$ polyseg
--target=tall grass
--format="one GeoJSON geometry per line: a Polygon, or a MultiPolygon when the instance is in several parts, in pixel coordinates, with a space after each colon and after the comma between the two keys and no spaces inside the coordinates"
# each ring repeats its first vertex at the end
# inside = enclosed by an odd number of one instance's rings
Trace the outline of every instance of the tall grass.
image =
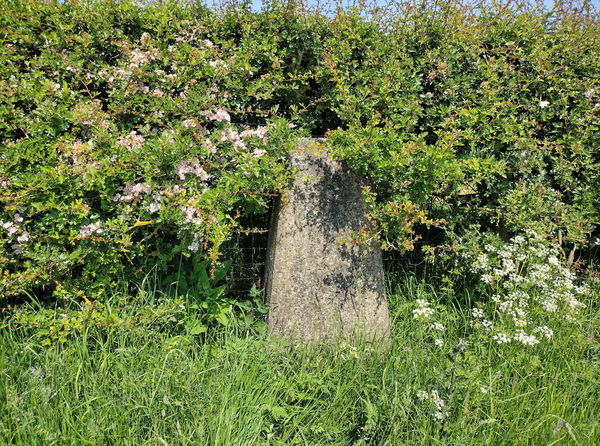
{"type": "Polygon", "coordinates": [[[183,444],[238,445],[459,444],[537,445],[544,444],[598,444],[600,437],[598,425],[598,352],[594,337],[598,319],[591,304],[582,330],[587,331],[585,339],[557,333],[552,342],[528,348],[487,344],[462,352],[455,347],[470,329],[460,300],[437,294],[434,288],[410,275],[398,280],[390,291],[390,301],[393,318],[393,346],[383,355],[362,346],[341,344],[310,349],[283,345],[267,340],[261,328],[253,331],[226,330],[201,338],[174,335],[171,331],[141,327],[85,325],[75,336],[55,347],[41,347],[37,333],[8,323],[0,332],[0,443],[27,445],[71,444],[76,445],[120,444],[176,445],[183,444]],[[435,305],[443,299],[455,302],[439,309],[439,318],[446,326],[442,348],[434,344],[412,314],[416,299],[425,299],[435,305]],[[431,402],[418,399],[418,391],[439,391],[449,415],[442,421],[434,419],[431,402]]]}

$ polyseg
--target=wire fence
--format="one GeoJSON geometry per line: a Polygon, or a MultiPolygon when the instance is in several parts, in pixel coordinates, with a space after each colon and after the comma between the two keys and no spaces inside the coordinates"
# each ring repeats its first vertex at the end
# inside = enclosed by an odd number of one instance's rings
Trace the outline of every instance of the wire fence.
{"type": "MultiPolygon", "coordinates": [[[[272,205],[267,213],[257,216],[253,216],[252,220],[240,225],[234,236],[225,244],[223,251],[223,258],[232,262],[225,279],[228,286],[228,292],[231,296],[242,297],[247,296],[254,290],[260,290],[264,288],[264,279],[269,236],[269,230],[273,208],[272,205]]],[[[382,251],[384,268],[387,273],[400,270],[404,267],[416,266],[406,256],[394,251],[382,251]]]]}
{"type": "Polygon", "coordinates": [[[224,258],[232,262],[226,277],[229,293],[236,296],[248,295],[254,289],[262,289],[264,285],[265,268],[269,233],[269,227],[272,209],[267,213],[256,216],[249,222],[236,231],[234,236],[227,242],[223,250],[224,258]]]}

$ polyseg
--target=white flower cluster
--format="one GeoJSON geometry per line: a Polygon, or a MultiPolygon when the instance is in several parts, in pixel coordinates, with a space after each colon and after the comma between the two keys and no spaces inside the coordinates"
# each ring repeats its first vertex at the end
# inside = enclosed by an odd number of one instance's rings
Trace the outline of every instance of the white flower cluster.
{"type": "Polygon", "coordinates": [[[200,225],[202,222],[202,218],[198,214],[198,209],[192,205],[186,206],[182,205],[178,208],[183,212],[184,216],[184,223],[191,223],[195,225],[200,225]]]}
{"type": "Polygon", "coordinates": [[[508,343],[511,341],[511,338],[506,335],[507,334],[501,333],[497,333],[492,336],[492,338],[495,342],[499,344],[508,343]]]}
{"type": "Polygon", "coordinates": [[[419,400],[424,401],[430,401],[433,405],[435,409],[433,416],[435,420],[442,421],[449,416],[449,412],[445,411],[445,402],[440,396],[438,391],[434,389],[430,392],[422,390],[417,391],[416,395],[419,400]]]}
{"type": "Polygon", "coordinates": [[[195,235],[194,233],[194,238],[190,245],[188,246],[188,250],[194,252],[198,251],[199,247],[200,247],[201,237],[197,232],[195,235]]]}
{"type": "Polygon", "coordinates": [[[433,313],[434,309],[429,306],[431,304],[425,300],[421,299],[417,299],[417,303],[418,307],[413,310],[413,315],[415,319],[426,319],[430,317],[433,313]]]}
{"type": "Polygon", "coordinates": [[[576,285],[577,276],[561,263],[559,247],[551,245],[536,233],[530,230],[525,235],[516,236],[499,248],[488,244],[483,248],[487,251],[473,257],[471,270],[479,274],[480,281],[494,293],[488,308],[473,308],[471,312],[475,320],[474,324],[483,327],[487,332],[492,333],[492,340],[499,344],[518,342],[527,346],[532,346],[541,342],[535,334],[550,340],[555,332],[546,325],[539,325],[543,321],[556,321],[559,317],[570,322],[585,305],[580,299],[590,292],[586,285],[576,285]],[[494,320],[494,325],[489,319],[494,320]]]}

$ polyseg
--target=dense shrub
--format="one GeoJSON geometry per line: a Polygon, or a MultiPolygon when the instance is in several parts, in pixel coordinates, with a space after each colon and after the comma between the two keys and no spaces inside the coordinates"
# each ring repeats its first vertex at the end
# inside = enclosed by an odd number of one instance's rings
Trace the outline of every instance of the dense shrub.
{"type": "Polygon", "coordinates": [[[327,16],[305,10],[294,3],[269,3],[259,14],[240,4],[217,12],[194,3],[154,2],[142,6],[131,1],[46,2],[26,1],[2,2],[0,70],[0,293],[11,299],[28,294],[65,298],[97,299],[124,277],[135,280],[155,268],[168,283],[192,266],[191,258],[208,257],[216,264],[222,246],[242,218],[266,211],[271,194],[283,190],[290,174],[285,158],[299,135],[327,136],[332,153],[372,181],[368,193],[375,233],[385,248],[411,249],[426,227],[437,226],[440,236],[428,250],[450,246],[463,236],[492,231],[505,238],[528,230],[556,240],[573,262],[592,241],[599,223],[600,23],[594,11],[558,8],[549,13],[533,7],[464,8],[451,2],[373,14],[351,9],[327,16]]]}

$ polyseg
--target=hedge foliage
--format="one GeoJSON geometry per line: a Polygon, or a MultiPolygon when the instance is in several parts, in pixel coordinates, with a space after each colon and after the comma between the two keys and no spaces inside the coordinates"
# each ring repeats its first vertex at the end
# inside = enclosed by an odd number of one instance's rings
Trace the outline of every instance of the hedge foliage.
{"type": "Polygon", "coordinates": [[[45,2],[22,0],[0,2],[0,293],[10,300],[30,294],[60,298],[96,299],[124,278],[139,279],[154,268],[164,277],[188,267],[198,256],[218,262],[222,245],[240,225],[240,219],[267,211],[271,197],[286,187],[290,173],[285,157],[302,135],[326,136],[332,154],[372,181],[367,193],[374,228],[356,237],[378,237],[384,248],[411,249],[427,227],[438,227],[429,249],[449,248],[462,237],[492,231],[504,237],[532,230],[559,241],[574,261],[596,237],[600,220],[600,22],[595,10],[558,8],[549,12],[533,7],[464,7],[454,2],[419,2],[391,12],[348,9],[324,16],[292,2],[266,4],[261,12],[252,12],[246,3],[214,11],[194,2],[153,2],[143,5],[133,1],[45,2]]]}

